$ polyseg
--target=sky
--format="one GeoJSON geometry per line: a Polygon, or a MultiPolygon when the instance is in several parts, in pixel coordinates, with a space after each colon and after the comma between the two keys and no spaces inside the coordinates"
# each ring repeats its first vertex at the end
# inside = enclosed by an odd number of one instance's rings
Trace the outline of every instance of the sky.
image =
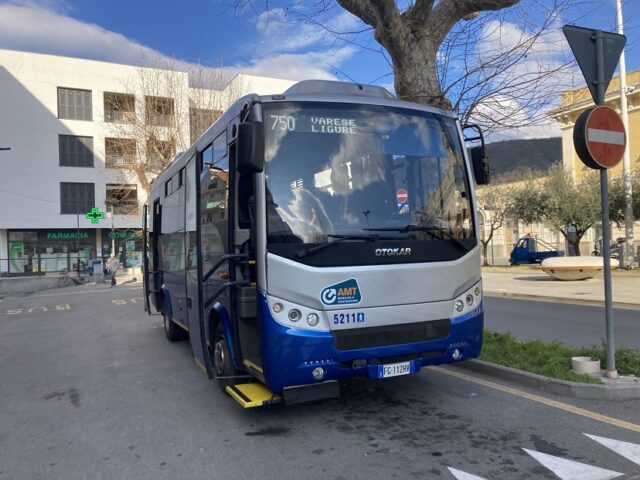
{"type": "MultiPolygon", "coordinates": [[[[47,53],[138,65],[145,59],[168,57],[184,62],[227,68],[233,71],[300,80],[311,78],[350,80],[393,88],[393,77],[388,58],[362,22],[336,5],[318,16],[304,19],[300,15],[312,1],[300,0],[248,0],[242,8],[233,9],[234,0],[186,0],[181,2],[162,0],[39,0],[0,0],[0,48],[47,53]],[[330,32],[362,32],[337,36],[330,32]]],[[[532,54],[538,61],[559,62],[558,55],[568,50],[560,31],[564,23],[613,31],[615,27],[615,0],[583,0],[548,27],[550,34],[532,54]]],[[[519,14],[506,14],[500,38],[485,34],[477,49],[480,55],[503,48],[505,41],[523,34],[522,21],[535,21],[555,0],[521,0],[519,14]]],[[[626,54],[627,71],[640,69],[640,0],[622,0],[627,40],[626,54]]],[[[559,134],[558,126],[518,129],[517,136],[546,136],[559,134]]],[[[533,115],[527,108],[515,103],[510,115],[533,115]]],[[[508,101],[497,98],[499,109],[508,101]]],[[[484,112],[494,111],[488,102],[484,112]]],[[[409,1],[396,0],[402,7],[409,1]]],[[[566,79],[549,79],[561,83],[566,79]]],[[[525,59],[522,69],[528,69],[525,59]]]]}

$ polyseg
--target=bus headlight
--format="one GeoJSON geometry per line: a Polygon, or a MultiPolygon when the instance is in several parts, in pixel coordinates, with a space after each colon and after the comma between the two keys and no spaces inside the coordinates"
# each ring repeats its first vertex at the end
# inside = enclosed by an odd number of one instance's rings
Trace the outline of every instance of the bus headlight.
{"type": "Polygon", "coordinates": [[[468,314],[476,309],[481,308],[482,302],[482,295],[481,282],[479,282],[460,295],[453,300],[452,319],[468,314]]]}
{"type": "Polygon", "coordinates": [[[319,316],[315,313],[310,313],[307,317],[307,322],[309,326],[316,326],[319,322],[319,316]]]}
{"type": "Polygon", "coordinates": [[[267,300],[269,307],[268,311],[276,322],[282,326],[317,332],[326,332],[330,331],[329,325],[326,312],[319,311],[305,306],[282,299],[267,296],[267,300]]]}

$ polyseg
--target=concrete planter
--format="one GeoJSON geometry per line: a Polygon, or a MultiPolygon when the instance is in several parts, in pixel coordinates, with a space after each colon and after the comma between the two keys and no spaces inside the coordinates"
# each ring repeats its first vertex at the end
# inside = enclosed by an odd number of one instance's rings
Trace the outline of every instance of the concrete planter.
{"type": "Polygon", "coordinates": [[[572,357],[571,361],[572,365],[572,370],[577,374],[583,374],[600,376],[601,371],[601,367],[600,360],[594,360],[590,357],[572,357]]]}

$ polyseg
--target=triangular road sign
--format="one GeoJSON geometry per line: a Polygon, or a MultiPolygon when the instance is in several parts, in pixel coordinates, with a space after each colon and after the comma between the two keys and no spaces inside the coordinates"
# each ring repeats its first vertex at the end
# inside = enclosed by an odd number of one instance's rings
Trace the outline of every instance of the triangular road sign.
{"type": "MultiPolygon", "coordinates": [[[[563,31],[586,81],[587,85],[596,104],[598,104],[597,93],[597,82],[596,45],[595,37],[598,30],[568,25],[564,25],[563,31]]],[[[611,79],[619,61],[620,56],[626,43],[626,36],[615,33],[602,31],[603,37],[604,59],[604,91],[606,92],[611,79]]]]}

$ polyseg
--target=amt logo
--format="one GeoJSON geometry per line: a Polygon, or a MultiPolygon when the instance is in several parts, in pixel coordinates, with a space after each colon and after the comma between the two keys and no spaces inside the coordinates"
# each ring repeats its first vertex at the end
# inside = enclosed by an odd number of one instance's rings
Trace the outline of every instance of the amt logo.
{"type": "Polygon", "coordinates": [[[361,295],[359,287],[355,279],[350,279],[340,283],[326,287],[321,293],[321,301],[327,305],[335,305],[356,304],[361,302],[361,295]]]}
{"type": "Polygon", "coordinates": [[[333,304],[336,300],[337,296],[337,292],[335,288],[328,288],[322,291],[322,299],[323,303],[328,304],[333,304]]]}

